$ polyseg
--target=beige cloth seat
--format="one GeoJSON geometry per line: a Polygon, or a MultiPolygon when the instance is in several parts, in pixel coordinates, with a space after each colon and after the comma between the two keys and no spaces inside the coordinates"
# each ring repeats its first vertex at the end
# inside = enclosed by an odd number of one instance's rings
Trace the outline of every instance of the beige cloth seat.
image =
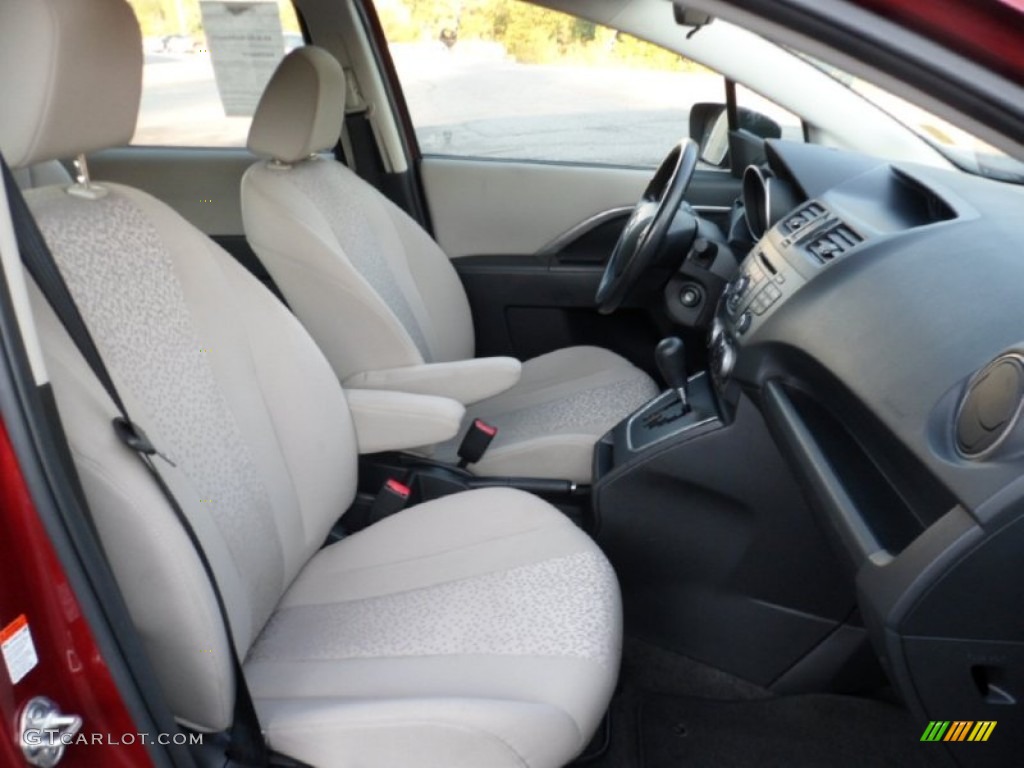
{"type": "MultiPolygon", "coordinates": [[[[328,547],[321,547],[333,522],[352,503],[356,484],[356,436],[345,393],[321,351],[294,317],[225,252],[165,205],[140,191],[116,184],[60,185],[30,190],[25,194],[132,416],[172,461],[157,464],[203,543],[225,598],[237,646],[270,746],[317,766],[556,767],[578,754],[594,731],[616,683],[622,613],[614,572],[593,541],[545,502],[509,488],[472,491],[421,504],[328,547]]],[[[147,471],[113,434],[114,406],[34,285],[28,287],[59,412],[106,552],[169,704],[180,721],[205,730],[222,730],[231,723],[235,684],[227,642],[209,582],[187,536],[147,471]]],[[[8,0],[0,6],[0,98],[13,118],[0,122],[0,148],[15,168],[123,144],[132,136],[140,92],[142,57],[138,25],[124,0],[8,0]]]]}
{"type": "Polygon", "coordinates": [[[601,555],[568,520],[552,518],[548,504],[502,488],[466,493],[413,507],[319,553],[296,579],[251,651],[245,665],[268,737],[280,750],[326,766],[338,755],[374,757],[352,765],[415,766],[552,766],[562,764],[586,744],[612,693],[619,652],[619,609],[615,576],[601,555]]]}
{"type": "Polygon", "coordinates": [[[22,190],[57,184],[69,184],[72,180],[71,176],[62,164],[57,160],[44,162],[24,168],[14,169],[13,174],[16,182],[22,190]]]}
{"type": "MultiPolygon", "coordinates": [[[[474,354],[474,330],[467,298],[455,270],[441,249],[411,218],[342,164],[315,153],[336,146],[344,117],[345,82],[340,65],[324,50],[309,46],[289,53],[268,85],[253,120],[248,143],[250,150],[266,159],[250,168],[242,183],[242,211],[247,237],[294,311],[323,350],[341,381],[359,387],[382,387],[455,397],[468,406],[465,420],[487,416],[500,430],[484,461],[472,468],[479,474],[549,477],[590,482],[593,447],[599,437],[658,392],[652,379],[621,357],[593,346],[564,349],[521,363],[510,358],[484,358],[467,367],[474,354]]],[[[436,457],[453,459],[455,444],[441,446],[436,457]]]]}

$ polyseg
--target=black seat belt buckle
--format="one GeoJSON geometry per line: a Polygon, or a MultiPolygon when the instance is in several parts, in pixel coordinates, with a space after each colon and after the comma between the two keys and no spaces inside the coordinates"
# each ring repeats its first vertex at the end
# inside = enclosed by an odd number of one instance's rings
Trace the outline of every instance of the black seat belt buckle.
{"type": "Polygon", "coordinates": [[[411,489],[403,483],[393,478],[386,481],[376,496],[370,509],[369,520],[371,524],[400,511],[406,507],[411,495],[411,489]]]}
{"type": "Polygon", "coordinates": [[[475,419],[467,432],[460,445],[457,452],[460,459],[458,467],[463,468],[470,464],[479,462],[499,430],[480,419],[475,419]]]}
{"type": "Polygon", "coordinates": [[[142,428],[122,417],[115,417],[112,422],[116,434],[125,445],[135,452],[148,456],[156,454],[156,450],[142,428]]]}
{"type": "Polygon", "coordinates": [[[116,434],[122,442],[129,448],[144,457],[159,456],[172,467],[177,465],[165,455],[156,449],[142,428],[138,425],[124,417],[115,417],[112,422],[116,434]]]}

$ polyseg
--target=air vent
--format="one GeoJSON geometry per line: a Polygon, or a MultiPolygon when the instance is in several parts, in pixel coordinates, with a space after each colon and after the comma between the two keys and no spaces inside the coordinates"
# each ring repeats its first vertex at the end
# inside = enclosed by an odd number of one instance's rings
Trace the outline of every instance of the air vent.
{"type": "Polygon", "coordinates": [[[927,195],[927,209],[929,218],[935,222],[946,221],[956,218],[956,213],[949,204],[937,195],[933,193],[927,195]]]}
{"type": "Polygon", "coordinates": [[[825,207],[816,202],[810,202],[805,206],[792,214],[785,220],[784,226],[787,234],[791,234],[800,230],[825,213],[825,207]]]}
{"type": "Polygon", "coordinates": [[[864,239],[844,224],[840,224],[817,236],[806,246],[808,251],[819,260],[822,264],[826,264],[859,244],[864,239]]]}
{"type": "Polygon", "coordinates": [[[1020,356],[1015,353],[1002,355],[988,365],[972,378],[960,403],[955,424],[958,451],[967,458],[980,459],[995,451],[1007,438],[1017,424],[1024,401],[1024,365],[1020,356]]]}

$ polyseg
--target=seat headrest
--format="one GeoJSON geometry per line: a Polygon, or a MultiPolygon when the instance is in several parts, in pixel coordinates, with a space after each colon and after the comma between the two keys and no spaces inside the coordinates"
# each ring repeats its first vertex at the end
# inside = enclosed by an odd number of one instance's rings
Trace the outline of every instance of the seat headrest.
{"type": "Polygon", "coordinates": [[[331,54],[319,47],[307,46],[295,49],[283,59],[268,83],[255,112],[248,138],[248,149],[255,154],[287,163],[298,162],[321,150],[333,148],[339,140],[344,119],[345,101],[345,77],[341,66],[331,54]]]}
{"type": "Polygon", "coordinates": [[[139,27],[132,9],[122,0],[4,0],[0,5],[0,100],[4,115],[0,125],[0,147],[11,166],[15,168],[129,143],[135,129],[141,92],[143,58],[139,27]]]}

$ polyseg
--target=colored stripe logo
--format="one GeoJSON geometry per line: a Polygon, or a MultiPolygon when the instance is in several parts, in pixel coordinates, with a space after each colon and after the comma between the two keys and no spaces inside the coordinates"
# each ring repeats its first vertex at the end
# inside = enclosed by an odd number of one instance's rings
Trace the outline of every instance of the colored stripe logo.
{"type": "Polygon", "coordinates": [[[955,742],[981,742],[988,741],[998,721],[930,721],[919,741],[926,742],[936,742],[940,741],[955,742]]]}

